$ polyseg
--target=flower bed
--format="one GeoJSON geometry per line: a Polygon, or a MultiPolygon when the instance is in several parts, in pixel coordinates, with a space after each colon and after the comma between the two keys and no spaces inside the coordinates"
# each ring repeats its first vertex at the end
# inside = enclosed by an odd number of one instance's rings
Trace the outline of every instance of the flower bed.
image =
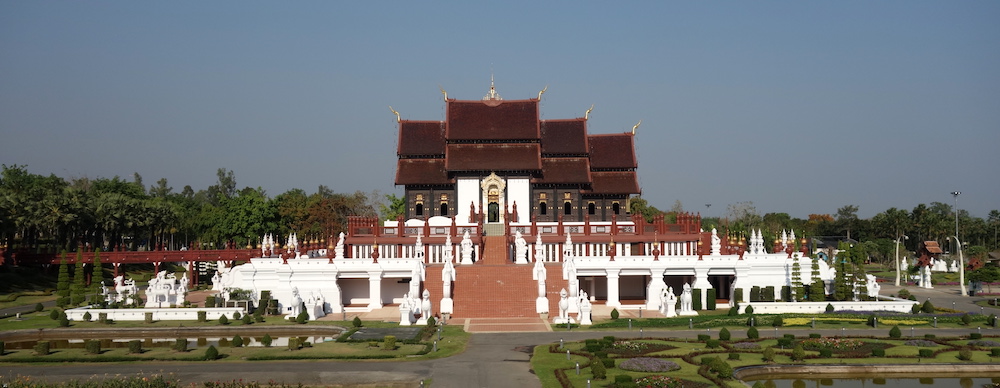
{"type": "Polygon", "coordinates": [[[684,380],[662,375],[654,375],[641,378],[635,380],[637,386],[645,388],[647,387],[652,388],[679,388],[684,387],[684,380]]]}
{"type": "Polygon", "coordinates": [[[843,338],[824,337],[820,338],[813,338],[805,339],[800,342],[804,349],[817,350],[824,349],[828,349],[841,351],[848,350],[853,350],[862,346],[864,342],[859,340],[848,338],[843,338]]]}
{"type": "Polygon", "coordinates": [[[646,357],[635,357],[621,362],[618,367],[623,370],[643,372],[665,372],[679,370],[680,366],[674,362],[656,358],[646,357]]]}
{"type": "Polygon", "coordinates": [[[916,339],[918,340],[909,340],[904,342],[904,345],[910,346],[927,347],[934,347],[939,345],[936,342],[928,340],[922,340],[916,339]]]}
{"type": "Polygon", "coordinates": [[[997,341],[983,340],[974,340],[968,342],[969,347],[970,346],[983,347],[1000,347],[1000,343],[996,342],[997,341]]]}
{"type": "Polygon", "coordinates": [[[762,347],[758,344],[753,342],[737,342],[739,343],[734,343],[729,345],[731,348],[736,349],[759,349],[762,347]]]}

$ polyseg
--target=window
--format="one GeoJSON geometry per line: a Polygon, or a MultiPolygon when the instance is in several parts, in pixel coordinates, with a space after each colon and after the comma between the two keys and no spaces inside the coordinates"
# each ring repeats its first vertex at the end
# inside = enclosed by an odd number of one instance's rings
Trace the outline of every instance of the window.
{"type": "Polygon", "coordinates": [[[612,205],[612,209],[614,214],[617,215],[619,215],[621,210],[620,203],[616,202],[615,201],[612,205]]]}
{"type": "Polygon", "coordinates": [[[595,215],[596,213],[596,206],[594,202],[589,202],[588,205],[588,214],[591,215],[595,215]]]}
{"type": "Polygon", "coordinates": [[[563,209],[564,215],[571,215],[572,213],[572,206],[571,202],[564,202],[563,209]]]}
{"type": "Polygon", "coordinates": [[[440,215],[443,216],[448,216],[448,204],[446,203],[441,203],[440,208],[440,215]]]}
{"type": "Polygon", "coordinates": [[[540,215],[547,215],[548,207],[546,202],[540,202],[539,205],[539,211],[540,215]]]}
{"type": "Polygon", "coordinates": [[[423,204],[421,203],[417,203],[415,207],[415,215],[418,216],[423,216],[424,208],[423,204]]]}

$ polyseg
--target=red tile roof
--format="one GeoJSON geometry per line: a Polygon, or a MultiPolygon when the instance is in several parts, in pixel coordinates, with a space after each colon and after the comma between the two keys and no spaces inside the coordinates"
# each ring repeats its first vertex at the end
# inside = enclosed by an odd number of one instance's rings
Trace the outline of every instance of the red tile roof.
{"type": "Polygon", "coordinates": [[[543,154],[569,154],[582,155],[589,152],[586,129],[586,120],[582,118],[577,119],[561,120],[546,120],[541,123],[541,142],[543,154]]]}
{"type": "Polygon", "coordinates": [[[925,249],[930,253],[934,254],[938,254],[943,253],[943,252],[939,245],[937,241],[925,241],[924,244],[925,249]]]}
{"type": "Polygon", "coordinates": [[[447,123],[446,136],[449,141],[474,140],[536,140],[540,138],[538,100],[471,101],[461,100],[449,100],[447,104],[447,123]]]}
{"type": "Polygon", "coordinates": [[[486,144],[447,144],[446,161],[446,170],[451,171],[515,171],[538,170],[542,168],[539,143],[500,144],[494,143],[486,144]]]}
{"type": "Polygon", "coordinates": [[[588,158],[542,158],[542,175],[532,182],[537,183],[562,184],[567,183],[577,183],[586,184],[591,182],[591,176],[589,162],[588,158]]]}
{"type": "Polygon", "coordinates": [[[445,151],[444,124],[438,121],[402,121],[399,126],[399,137],[398,154],[402,156],[429,155],[444,155],[445,151]]]}
{"type": "Polygon", "coordinates": [[[445,163],[445,159],[399,159],[397,165],[397,171],[395,181],[395,185],[422,184],[427,184],[432,185],[452,183],[444,167],[445,163]]]}
{"type": "Polygon", "coordinates": [[[638,183],[637,176],[635,171],[592,171],[591,175],[593,179],[592,188],[588,193],[593,194],[640,194],[641,192],[638,183]]]}
{"type": "Polygon", "coordinates": [[[590,149],[590,161],[592,169],[633,169],[637,167],[636,157],[634,151],[634,136],[630,133],[624,133],[622,134],[613,134],[591,135],[588,140],[590,149]]]}

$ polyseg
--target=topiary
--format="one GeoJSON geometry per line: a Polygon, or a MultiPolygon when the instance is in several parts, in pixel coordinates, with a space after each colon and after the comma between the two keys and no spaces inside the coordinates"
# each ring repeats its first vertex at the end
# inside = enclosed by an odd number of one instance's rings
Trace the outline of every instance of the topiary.
{"type": "Polygon", "coordinates": [[[272,337],[268,334],[266,333],[262,339],[261,342],[264,347],[270,347],[273,341],[272,337]]]}
{"type": "Polygon", "coordinates": [[[241,347],[244,345],[244,341],[242,337],[239,335],[235,335],[231,343],[233,348],[234,347],[241,347]]]}
{"type": "Polygon", "coordinates": [[[40,312],[43,311],[44,307],[42,303],[37,303],[34,307],[34,311],[36,312],[40,312]]]}
{"type": "Polygon", "coordinates": [[[921,305],[919,304],[913,304],[911,307],[911,313],[914,314],[918,314],[921,310],[921,305]]]}
{"type": "Polygon", "coordinates": [[[747,337],[750,339],[758,339],[759,337],[759,333],[758,329],[755,328],[757,327],[750,327],[747,331],[747,337]]]}
{"type": "Polygon", "coordinates": [[[804,360],[805,354],[803,347],[800,345],[796,345],[793,349],[791,359],[794,361],[800,361],[804,360]]]}
{"type": "Polygon", "coordinates": [[[963,325],[969,325],[972,321],[972,317],[969,315],[971,314],[966,313],[961,316],[961,321],[963,325]]]}
{"type": "Polygon", "coordinates": [[[770,347],[765,348],[762,353],[762,360],[766,362],[773,362],[775,357],[775,351],[772,347],[768,346],[770,347]]]}
{"type": "Polygon", "coordinates": [[[753,314],[754,309],[753,308],[752,306],[748,305],[745,310],[745,314],[753,314]]]}
{"type": "Polygon", "coordinates": [[[725,341],[729,341],[731,338],[731,334],[727,328],[723,327],[719,332],[719,340],[725,341]]]}
{"type": "Polygon", "coordinates": [[[70,325],[70,320],[69,322],[68,317],[63,311],[60,315],[59,320],[59,326],[62,327],[69,327],[70,325]]]}
{"type": "Polygon", "coordinates": [[[303,311],[299,313],[295,320],[295,322],[299,324],[306,324],[309,318],[309,315],[307,311],[303,310],[303,311]]]}
{"type": "Polygon", "coordinates": [[[101,354],[101,344],[99,340],[86,340],[84,344],[86,349],[87,353],[92,354],[101,354]]]}
{"type": "Polygon", "coordinates": [[[834,305],[833,307],[832,303],[828,303],[825,309],[825,312],[828,313],[833,313],[835,310],[834,305]]]}
{"type": "Polygon", "coordinates": [[[772,326],[775,327],[782,327],[783,325],[783,320],[782,316],[778,315],[777,315],[773,317],[772,326]]]}
{"type": "Polygon", "coordinates": [[[35,354],[41,356],[50,354],[50,343],[47,341],[39,341],[34,347],[35,354]]]}
{"type": "Polygon", "coordinates": [[[253,319],[250,314],[245,314],[241,319],[241,321],[243,325],[250,325],[253,323],[253,319]]]}
{"type": "Polygon", "coordinates": [[[92,320],[92,316],[90,312],[88,310],[83,316],[83,320],[87,322],[89,322],[92,320]]]}
{"type": "Polygon", "coordinates": [[[386,335],[383,339],[383,349],[388,350],[395,350],[396,348],[396,337],[392,335],[386,335]]]}
{"type": "Polygon", "coordinates": [[[133,354],[139,354],[143,352],[142,347],[142,341],[140,340],[130,340],[128,343],[128,353],[133,354]]]}
{"type": "Polygon", "coordinates": [[[197,321],[200,322],[206,322],[207,320],[207,312],[203,311],[198,311],[197,314],[197,321]]]}
{"type": "Polygon", "coordinates": [[[428,317],[427,322],[427,326],[434,326],[436,325],[436,321],[435,317],[431,316],[432,317],[428,317]]]}
{"type": "Polygon", "coordinates": [[[235,312],[233,315],[233,319],[235,320],[239,320],[243,317],[242,316],[240,312],[235,312]]]}
{"type": "Polygon", "coordinates": [[[606,368],[603,362],[595,359],[592,359],[590,367],[593,378],[597,380],[604,380],[606,377],[606,368]]]}
{"type": "Polygon", "coordinates": [[[610,314],[612,320],[616,320],[618,319],[620,315],[617,309],[618,308],[613,308],[613,309],[610,314]]]}
{"type": "Polygon", "coordinates": [[[353,326],[353,327],[358,328],[362,327],[362,320],[357,316],[355,316],[352,322],[353,326]]]}
{"type": "Polygon", "coordinates": [[[730,316],[738,316],[739,314],[739,309],[738,305],[735,305],[729,309],[727,315],[730,316]]]}
{"type": "Polygon", "coordinates": [[[210,345],[206,350],[204,357],[205,360],[215,360],[219,358],[219,352],[217,348],[213,345],[210,345]]]}
{"type": "Polygon", "coordinates": [[[229,324],[229,320],[228,317],[227,318],[225,314],[222,314],[218,320],[221,325],[227,325],[229,324]]]}
{"type": "Polygon", "coordinates": [[[935,311],[935,307],[933,305],[930,301],[930,299],[927,299],[923,304],[921,307],[920,311],[924,313],[932,313],[935,311]]]}
{"type": "Polygon", "coordinates": [[[50,311],[49,318],[53,320],[58,320],[60,316],[61,310],[57,308],[50,311]]]}

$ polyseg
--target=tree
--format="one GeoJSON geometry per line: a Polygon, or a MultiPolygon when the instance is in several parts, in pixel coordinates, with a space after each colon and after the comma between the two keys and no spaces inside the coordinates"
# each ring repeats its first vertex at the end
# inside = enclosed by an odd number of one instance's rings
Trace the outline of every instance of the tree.
{"type": "Polygon", "coordinates": [[[987,265],[968,273],[967,276],[969,282],[982,282],[986,284],[988,288],[988,292],[993,293],[990,284],[991,283],[1000,281],[1000,268],[992,265],[987,265]]]}
{"type": "Polygon", "coordinates": [[[795,258],[794,256],[791,272],[791,279],[793,294],[793,301],[797,301],[803,299],[806,293],[801,278],[801,267],[797,253],[795,258]]]}
{"type": "Polygon", "coordinates": [[[629,209],[631,214],[637,214],[642,216],[646,222],[652,222],[654,217],[664,212],[661,211],[653,206],[649,205],[645,199],[640,197],[634,197],[629,202],[629,209]]]}
{"type": "Polygon", "coordinates": [[[851,231],[857,221],[858,221],[857,212],[859,208],[857,205],[845,205],[837,210],[836,218],[841,230],[846,230],[847,239],[851,239],[851,231]]]}
{"type": "Polygon", "coordinates": [[[394,194],[386,194],[384,197],[388,204],[382,204],[379,208],[379,212],[382,220],[394,220],[399,216],[405,214],[406,201],[405,197],[399,197],[394,194]]]}
{"type": "Polygon", "coordinates": [[[824,281],[820,278],[820,268],[818,259],[814,258],[812,259],[811,274],[811,281],[809,289],[809,300],[815,302],[826,300],[825,287],[824,281]]]}
{"type": "Polygon", "coordinates": [[[737,230],[741,231],[750,230],[759,227],[762,221],[762,218],[756,209],[752,201],[745,201],[728,205],[726,215],[727,219],[731,222],[731,230],[737,230]]]}
{"type": "Polygon", "coordinates": [[[60,307],[64,307],[70,304],[70,278],[67,260],[66,259],[66,252],[63,251],[59,267],[57,282],[57,294],[58,296],[56,304],[60,307]]]}
{"type": "Polygon", "coordinates": [[[86,300],[85,264],[82,261],[82,251],[78,250],[75,265],[75,270],[71,290],[71,299],[70,304],[75,306],[80,304],[86,300]]]}

